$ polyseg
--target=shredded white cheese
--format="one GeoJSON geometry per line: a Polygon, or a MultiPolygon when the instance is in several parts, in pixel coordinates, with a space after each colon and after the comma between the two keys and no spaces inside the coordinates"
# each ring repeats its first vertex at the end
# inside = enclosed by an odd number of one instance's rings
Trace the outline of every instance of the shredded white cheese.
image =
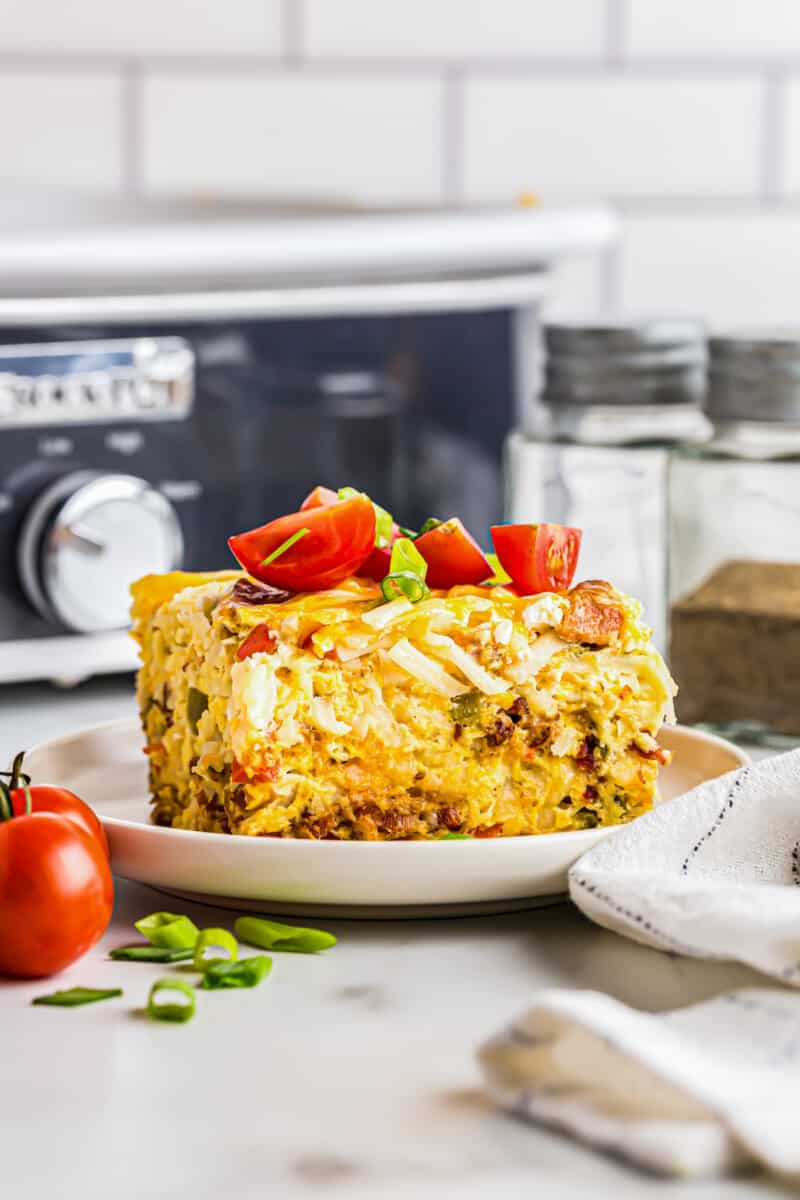
{"type": "Polygon", "coordinates": [[[374,629],[383,629],[391,622],[412,610],[412,603],[406,597],[400,597],[361,615],[361,620],[374,629]]]}
{"type": "Polygon", "coordinates": [[[464,685],[447,672],[437,663],[415,648],[406,638],[401,638],[387,653],[387,657],[395,664],[414,677],[427,684],[436,691],[450,698],[464,692],[464,685]]]}
{"type": "Polygon", "coordinates": [[[506,682],[487,671],[473,659],[471,655],[449,637],[429,632],[426,641],[435,652],[457,668],[472,685],[488,695],[498,695],[509,690],[506,682]]]}
{"type": "Polygon", "coordinates": [[[323,731],[338,735],[348,734],[352,730],[350,725],[337,719],[330,701],[321,697],[315,696],[311,702],[311,713],[314,723],[323,731]]]}
{"type": "Polygon", "coordinates": [[[543,627],[550,627],[555,628],[560,626],[568,606],[567,602],[561,597],[552,593],[543,593],[527,605],[523,613],[523,621],[528,628],[543,627]]]}

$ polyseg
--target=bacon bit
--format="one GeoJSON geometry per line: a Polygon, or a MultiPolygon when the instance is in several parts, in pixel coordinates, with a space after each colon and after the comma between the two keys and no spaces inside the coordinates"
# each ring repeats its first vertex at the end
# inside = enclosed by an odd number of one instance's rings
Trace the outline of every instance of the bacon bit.
{"type": "Polygon", "coordinates": [[[269,763],[251,770],[234,760],[231,772],[231,782],[235,784],[273,782],[280,772],[277,763],[269,763]]]}
{"type": "Polygon", "coordinates": [[[595,801],[598,797],[598,792],[596,788],[592,786],[588,786],[584,791],[583,798],[588,801],[595,801]]]}
{"type": "Polygon", "coordinates": [[[577,585],[567,596],[570,607],[557,632],[562,639],[568,642],[602,646],[608,645],[617,639],[624,622],[624,617],[617,594],[610,584],[603,581],[587,581],[577,585]]]}
{"type": "Polygon", "coordinates": [[[629,749],[633,750],[637,755],[644,759],[657,761],[662,765],[667,765],[671,760],[671,755],[660,746],[648,751],[643,750],[637,745],[632,743],[629,749]]]}
{"type": "Polygon", "coordinates": [[[503,827],[503,821],[490,826],[480,827],[476,829],[473,836],[476,838],[494,838],[502,835],[503,827]]]}
{"type": "Polygon", "coordinates": [[[243,578],[236,582],[232,590],[230,598],[234,602],[248,606],[262,606],[260,605],[282,603],[292,598],[293,592],[243,578]]]}
{"type": "Polygon", "coordinates": [[[242,661],[255,653],[262,652],[273,654],[277,648],[277,640],[273,632],[264,623],[255,627],[238,649],[236,655],[237,660],[242,661]]]}
{"type": "Polygon", "coordinates": [[[461,818],[456,808],[452,806],[448,806],[438,811],[438,819],[440,824],[452,831],[460,829],[462,822],[461,818]]]}
{"type": "Polygon", "coordinates": [[[144,751],[145,755],[152,756],[164,752],[164,747],[163,743],[156,743],[154,744],[149,744],[144,747],[144,751]]]}
{"type": "Polygon", "coordinates": [[[576,758],[576,763],[582,770],[587,771],[593,770],[595,765],[593,752],[596,744],[596,740],[592,735],[588,735],[583,741],[580,746],[576,758]]]}

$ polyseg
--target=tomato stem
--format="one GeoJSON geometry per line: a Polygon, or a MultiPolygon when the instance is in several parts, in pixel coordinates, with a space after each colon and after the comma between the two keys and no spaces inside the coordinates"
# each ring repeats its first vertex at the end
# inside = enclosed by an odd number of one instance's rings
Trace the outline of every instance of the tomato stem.
{"type": "Polygon", "coordinates": [[[12,764],[10,786],[12,790],[23,786],[27,787],[30,783],[30,777],[22,772],[22,767],[25,751],[20,751],[15,757],[12,764]]]}
{"type": "Polygon", "coordinates": [[[11,799],[9,786],[4,781],[0,780],[0,823],[7,820],[11,820],[14,816],[13,805],[11,799]]]}

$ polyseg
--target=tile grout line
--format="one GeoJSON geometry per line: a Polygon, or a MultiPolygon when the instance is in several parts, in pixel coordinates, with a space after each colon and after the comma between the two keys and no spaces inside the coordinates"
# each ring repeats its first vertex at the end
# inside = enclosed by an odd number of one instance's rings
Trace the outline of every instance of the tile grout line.
{"type": "Polygon", "coordinates": [[[444,74],[443,88],[441,134],[442,138],[442,190],[445,203],[456,204],[460,202],[463,196],[464,172],[465,99],[463,74],[460,70],[452,69],[444,74]]]}
{"type": "Polygon", "coordinates": [[[787,148],[788,88],[786,77],[782,72],[769,72],[765,78],[761,120],[760,173],[761,198],[765,201],[776,201],[785,194],[787,148]]]}
{"type": "Polygon", "coordinates": [[[122,191],[129,196],[137,196],[141,194],[142,184],[142,134],[141,107],[143,99],[142,78],[141,66],[134,63],[128,63],[122,73],[121,117],[122,123],[121,135],[122,143],[122,191]]]}

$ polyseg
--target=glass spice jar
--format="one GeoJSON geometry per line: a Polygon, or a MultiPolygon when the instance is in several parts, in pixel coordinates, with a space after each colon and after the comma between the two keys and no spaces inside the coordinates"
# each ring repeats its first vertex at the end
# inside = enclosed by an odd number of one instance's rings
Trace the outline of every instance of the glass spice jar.
{"type": "Polygon", "coordinates": [[[694,319],[649,318],[600,324],[551,324],[544,329],[544,385],[540,396],[534,396],[506,447],[506,514],[510,522],[551,522],[580,527],[584,532],[577,577],[609,579],[617,588],[642,600],[645,619],[653,628],[657,646],[666,648],[667,475],[670,447],[678,441],[706,437],[708,430],[701,409],[704,381],[705,342],[702,323],[694,319]]]}
{"type": "Polygon", "coordinates": [[[671,610],[670,667],[681,689],[676,703],[679,720],[707,725],[729,736],[780,745],[800,738],[800,330],[734,333],[709,339],[708,412],[714,431],[703,444],[683,444],[675,449],[669,469],[671,610]]]}

